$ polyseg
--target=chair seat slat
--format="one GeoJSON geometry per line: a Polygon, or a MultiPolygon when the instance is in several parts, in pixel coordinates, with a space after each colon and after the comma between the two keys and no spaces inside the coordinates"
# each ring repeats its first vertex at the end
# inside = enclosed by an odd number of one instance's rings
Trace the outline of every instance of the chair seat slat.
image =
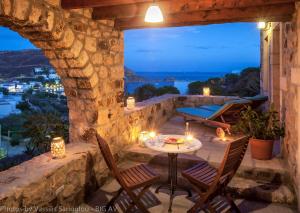
{"type": "Polygon", "coordinates": [[[205,208],[209,207],[218,210],[223,211],[227,209],[228,204],[235,210],[239,212],[238,208],[228,194],[226,194],[226,199],[229,202],[221,202],[211,203],[212,199],[219,195],[225,196],[224,189],[230,181],[236,172],[242,161],[246,152],[248,144],[248,137],[244,137],[232,142],[228,145],[221,165],[218,170],[206,163],[202,161],[197,165],[193,167],[182,172],[182,176],[186,178],[197,188],[199,188],[200,199],[198,199],[196,203],[188,212],[194,213],[201,209],[205,211],[205,208]]]}

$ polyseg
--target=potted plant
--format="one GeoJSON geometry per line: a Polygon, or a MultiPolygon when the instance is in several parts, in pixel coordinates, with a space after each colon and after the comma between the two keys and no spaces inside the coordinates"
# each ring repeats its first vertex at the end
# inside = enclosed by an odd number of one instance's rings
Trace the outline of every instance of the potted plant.
{"type": "Polygon", "coordinates": [[[240,120],[237,124],[234,129],[237,131],[247,135],[250,137],[251,154],[254,159],[267,160],[272,158],[273,147],[274,141],[280,137],[284,137],[284,127],[280,123],[278,116],[278,112],[275,111],[273,105],[266,111],[258,112],[254,110],[249,106],[246,110],[242,111],[241,114],[240,120]]]}

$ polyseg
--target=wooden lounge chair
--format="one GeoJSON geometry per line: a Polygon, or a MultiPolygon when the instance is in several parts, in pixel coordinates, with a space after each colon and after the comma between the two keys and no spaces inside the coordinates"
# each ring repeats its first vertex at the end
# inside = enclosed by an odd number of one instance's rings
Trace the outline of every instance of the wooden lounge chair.
{"type": "Polygon", "coordinates": [[[242,98],[250,101],[251,101],[251,104],[250,105],[252,109],[256,109],[258,108],[267,101],[268,101],[268,96],[262,95],[255,95],[257,96],[250,97],[246,97],[242,98]]]}
{"type": "MultiPolygon", "coordinates": [[[[250,105],[252,109],[256,109],[258,108],[264,103],[268,100],[268,96],[260,95],[255,95],[257,96],[249,97],[245,97],[232,100],[234,101],[244,99],[250,101],[249,105],[250,105]]],[[[202,105],[196,108],[199,108],[204,109],[212,111],[216,111],[220,109],[221,109],[222,105],[202,105]]],[[[233,101],[228,101],[231,102],[233,101]]],[[[225,103],[227,103],[226,101],[225,103]]]]}
{"type": "Polygon", "coordinates": [[[240,114],[240,113],[244,108],[250,104],[251,104],[251,101],[247,100],[239,99],[238,100],[234,100],[226,102],[225,104],[220,106],[218,105],[213,105],[205,107],[195,107],[177,108],[177,113],[185,118],[185,120],[192,120],[210,125],[210,126],[219,127],[225,130],[229,135],[230,133],[230,128],[232,124],[236,123],[239,118],[240,114]]]}
{"type": "Polygon", "coordinates": [[[213,212],[217,211],[215,210],[212,204],[214,198],[220,195],[225,197],[228,203],[236,212],[240,212],[238,208],[230,196],[226,191],[226,187],[233,177],[238,169],[244,157],[248,144],[248,137],[243,137],[229,144],[226,150],[224,158],[218,170],[211,166],[205,161],[203,161],[192,167],[182,172],[182,176],[188,180],[194,187],[199,194],[200,197],[197,200],[195,204],[187,213],[193,213],[197,212],[202,209],[206,208],[213,212]]]}
{"type": "Polygon", "coordinates": [[[112,155],[108,145],[104,139],[102,139],[97,133],[96,137],[102,154],[108,167],[120,185],[121,187],[115,196],[111,200],[107,205],[106,208],[107,209],[112,206],[117,199],[124,190],[128,195],[132,201],[131,205],[127,208],[126,212],[129,212],[135,204],[138,209],[144,212],[149,212],[140,200],[144,193],[148,190],[151,185],[159,180],[159,175],[155,174],[149,167],[143,164],[136,166],[123,170],[119,170],[112,155]],[[143,189],[138,193],[135,192],[135,190],[141,188],[143,189]]]}

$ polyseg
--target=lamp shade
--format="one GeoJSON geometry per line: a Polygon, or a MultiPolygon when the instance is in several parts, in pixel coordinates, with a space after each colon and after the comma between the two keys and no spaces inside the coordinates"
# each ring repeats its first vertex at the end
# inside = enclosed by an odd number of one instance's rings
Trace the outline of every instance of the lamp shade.
{"type": "Polygon", "coordinates": [[[156,23],[163,22],[164,20],[164,18],[161,10],[159,6],[154,4],[150,6],[147,10],[144,21],[148,23],[156,23]]]}

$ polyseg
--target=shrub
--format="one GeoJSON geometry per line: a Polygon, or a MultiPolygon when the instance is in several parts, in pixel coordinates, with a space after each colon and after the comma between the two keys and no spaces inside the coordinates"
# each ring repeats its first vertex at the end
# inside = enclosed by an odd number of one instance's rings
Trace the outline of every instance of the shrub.
{"type": "Polygon", "coordinates": [[[205,82],[199,81],[195,81],[197,82],[193,82],[188,85],[188,94],[193,95],[197,95],[202,94],[203,88],[204,87],[206,86],[205,82]]]}
{"type": "Polygon", "coordinates": [[[10,141],[11,146],[16,146],[20,145],[20,137],[16,136],[13,136],[10,141]]]}
{"type": "Polygon", "coordinates": [[[221,86],[221,82],[222,82],[220,78],[211,78],[204,82],[200,81],[193,82],[188,85],[188,94],[195,95],[199,95],[203,93],[203,87],[209,87],[212,95],[221,95],[223,90],[221,86]]]}
{"type": "Polygon", "coordinates": [[[0,123],[2,126],[2,133],[7,135],[8,133],[8,131],[19,132],[17,131],[22,131],[23,124],[25,120],[25,117],[23,113],[21,114],[10,114],[10,115],[5,117],[1,119],[0,118],[0,123]]]}
{"type": "Polygon", "coordinates": [[[68,139],[68,124],[63,121],[58,115],[49,113],[41,114],[43,113],[35,113],[27,116],[23,128],[24,130],[23,137],[30,139],[26,146],[27,151],[25,152],[28,154],[33,154],[38,153],[38,154],[46,152],[50,150],[50,144],[53,137],[60,136],[64,138],[67,143],[68,139]]]}
{"type": "Polygon", "coordinates": [[[9,90],[6,88],[1,87],[0,90],[1,93],[2,91],[3,95],[9,95],[9,90]]]}
{"type": "Polygon", "coordinates": [[[250,67],[245,69],[239,74],[226,74],[224,78],[212,78],[205,81],[199,81],[193,82],[188,85],[188,93],[193,95],[194,94],[202,94],[202,90],[204,86],[210,87],[212,95],[230,95],[243,97],[248,96],[254,96],[260,93],[260,68],[254,68],[250,67]]]}
{"type": "Polygon", "coordinates": [[[157,87],[156,94],[158,96],[160,96],[166,94],[180,94],[179,90],[175,87],[173,86],[166,86],[158,88],[157,87]]]}
{"type": "Polygon", "coordinates": [[[156,96],[156,87],[150,84],[146,84],[142,86],[135,89],[134,95],[137,101],[141,101],[149,99],[156,96]]]}
{"type": "Polygon", "coordinates": [[[254,110],[249,106],[248,105],[247,109],[241,112],[241,118],[239,122],[234,126],[233,130],[236,132],[240,132],[244,134],[248,135],[253,138],[265,140],[274,140],[280,137],[284,136],[284,127],[281,126],[278,117],[278,112],[276,112],[273,105],[272,104],[270,108],[268,111],[262,112],[258,112],[254,110]]]}
{"type": "Polygon", "coordinates": [[[19,102],[16,106],[16,108],[21,110],[22,111],[29,111],[30,110],[30,106],[28,102],[26,101],[21,101],[23,102],[19,102]]]}

